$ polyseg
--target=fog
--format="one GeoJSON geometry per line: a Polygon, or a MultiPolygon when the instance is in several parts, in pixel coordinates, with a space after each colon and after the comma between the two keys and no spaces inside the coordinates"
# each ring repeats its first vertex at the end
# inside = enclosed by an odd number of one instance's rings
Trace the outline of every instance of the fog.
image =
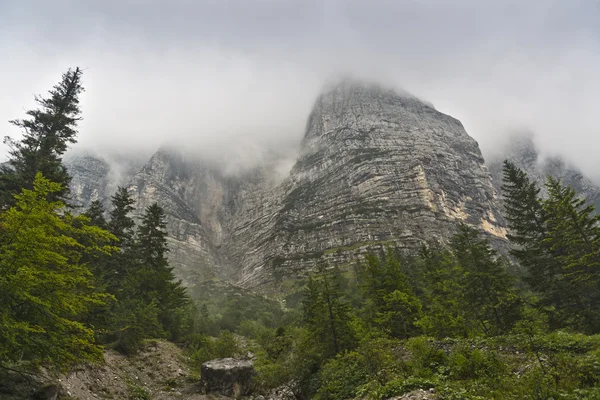
{"type": "MultiPolygon", "coordinates": [[[[508,136],[516,131],[531,131],[545,154],[560,154],[594,178],[600,178],[598,153],[600,137],[595,115],[600,99],[600,4],[596,1],[522,1],[348,0],[295,1],[273,0],[151,0],[55,1],[0,0],[0,121],[23,117],[24,111],[33,105],[33,95],[45,93],[69,66],[84,67],[83,120],[76,149],[125,154],[132,152],[149,155],[164,144],[240,166],[252,165],[273,149],[291,155],[302,137],[307,116],[324,83],[345,74],[409,91],[434,105],[438,109],[460,119],[488,157],[496,156],[508,136]]],[[[7,123],[2,123],[1,136],[19,134],[7,123]]]]}

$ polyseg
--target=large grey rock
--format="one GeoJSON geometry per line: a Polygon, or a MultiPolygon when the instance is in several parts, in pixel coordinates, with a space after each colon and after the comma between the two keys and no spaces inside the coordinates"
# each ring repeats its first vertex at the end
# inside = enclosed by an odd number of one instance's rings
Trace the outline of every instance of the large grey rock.
{"type": "Polygon", "coordinates": [[[368,251],[390,246],[413,249],[426,242],[446,242],[453,233],[458,223],[463,222],[477,226],[500,246],[505,242],[506,229],[498,208],[497,197],[478,145],[466,132],[459,121],[436,110],[431,106],[407,94],[399,94],[370,85],[344,82],[320,96],[309,118],[300,155],[288,178],[281,184],[266,192],[252,193],[241,202],[223,247],[227,249],[226,260],[240,270],[239,281],[247,287],[279,286],[283,280],[304,275],[321,257],[335,263],[345,263],[368,251]]]}
{"type": "MultiPolygon", "coordinates": [[[[339,265],[354,260],[366,252],[390,246],[413,250],[424,243],[444,243],[450,238],[459,222],[471,224],[490,237],[498,249],[505,246],[506,227],[499,211],[497,196],[477,143],[467,134],[459,121],[412,96],[357,82],[345,82],[329,89],[318,98],[308,120],[305,135],[295,164],[284,180],[273,179],[280,161],[275,156],[255,168],[233,175],[224,173],[221,167],[191,158],[176,151],[161,149],[137,173],[129,178],[129,187],[135,197],[139,211],[155,201],[165,208],[168,218],[170,257],[177,275],[188,285],[216,276],[250,288],[278,290],[292,280],[304,277],[320,257],[339,265]]],[[[86,189],[85,179],[74,179],[79,192],[96,196],[94,191],[86,189]]],[[[87,175],[92,176],[95,170],[90,163],[87,175]]]]}
{"type": "Polygon", "coordinates": [[[252,361],[229,358],[223,358],[210,361],[203,363],[201,369],[202,384],[206,393],[213,393],[236,398],[242,396],[251,394],[253,387],[253,380],[255,373],[252,361]]]}

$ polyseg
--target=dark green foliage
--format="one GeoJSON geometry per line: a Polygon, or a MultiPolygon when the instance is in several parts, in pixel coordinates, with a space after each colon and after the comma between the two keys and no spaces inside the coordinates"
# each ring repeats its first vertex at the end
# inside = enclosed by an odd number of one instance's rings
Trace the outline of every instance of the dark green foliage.
{"type": "Polygon", "coordinates": [[[543,242],[548,248],[554,262],[558,267],[560,281],[549,294],[552,305],[556,307],[561,315],[561,320],[567,324],[588,332],[600,333],[600,215],[596,214],[594,206],[586,204],[585,199],[578,198],[576,193],[572,188],[564,186],[558,181],[549,176],[546,186],[548,190],[548,198],[544,203],[544,209],[547,216],[546,220],[547,232],[543,242]]]}
{"type": "Polygon", "coordinates": [[[97,200],[91,202],[89,207],[84,214],[89,218],[91,224],[99,227],[103,229],[107,229],[108,225],[104,215],[105,215],[105,210],[103,205],[101,201],[97,200]]]}
{"type": "Polygon", "coordinates": [[[424,307],[421,318],[417,323],[426,334],[441,338],[446,337],[468,337],[470,332],[468,324],[470,314],[465,305],[465,295],[463,286],[465,271],[456,261],[450,252],[422,248],[421,257],[418,267],[422,272],[423,292],[422,296],[424,307]]]}
{"type": "Polygon", "coordinates": [[[472,329],[481,330],[483,334],[490,336],[509,331],[519,315],[519,300],[514,285],[515,279],[506,272],[506,267],[496,253],[491,249],[488,241],[479,237],[478,232],[474,229],[465,225],[460,225],[459,232],[454,237],[450,246],[457,262],[464,271],[463,279],[465,310],[469,312],[470,318],[477,322],[477,326],[472,329]]]}
{"type": "Polygon", "coordinates": [[[111,218],[107,225],[119,240],[115,244],[119,249],[118,253],[107,259],[98,261],[105,267],[101,276],[108,290],[116,296],[117,302],[109,313],[111,317],[105,340],[121,351],[128,353],[135,352],[144,338],[165,337],[174,340],[181,338],[193,323],[189,314],[187,295],[180,281],[176,280],[167,258],[168,249],[165,217],[161,208],[156,204],[149,206],[144,213],[140,224],[135,232],[135,224],[130,214],[133,210],[133,201],[125,188],[119,188],[113,198],[113,209],[110,214],[111,218]]]}
{"type": "Polygon", "coordinates": [[[548,194],[546,199],[539,198],[539,191],[524,172],[507,162],[504,169],[505,204],[511,233],[509,237],[513,244],[513,253],[528,273],[526,281],[539,298],[539,305],[547,312],[551,328],[572,327],[592,333],[600,332],[600,241],[600,218],[596,213],[593,205],[588,205],[585,199],[581,199],[572,188],[563,186],[557,179],[549,177],[546,186],[548,194]]]}
{"type": "Polygon", "coordinates": [[[62,163],[62,157],[69,144],[76,143],[77,124],[80,119],[79,96],[83,89],[81,82],[82,71],[78,68],[64,73],[61,82],[50,90],[48,97],[36,97],[36,102],[40,108],[27,111],[28,118],[10,121],[14,125],[22,130],[22,137],[18,142],[7,137],[4,142],[10,146],[8,165],[0,168],[0,210],[15,204],[14,195],[20,193],[22,189],[33,189],[33,183],[36,175],[39,171],[47,179],[60,185],[60,189],[50,195],[49,200],[53,201],[59,199],[65,200],[69,192],[70,177],[62,163]]]}
{"type": "Polygon", "coordinates": [[[112,201],[112,208],[109,214],[110,219],[107,223],[108,230],[116,237],[113,243],[119,250],[112,257],[97,261],[97,265],[98,275],[103,281],[107,291],[119,299],[125,298],[130,295],[124,291],[125,287],[132,278],[132,274],[137,267],[137,265],[133,251],[133,244],[135,223],[131,214],[134,210],[133,206],[134,202],[125,188],[119,187],[116,193],[111,197],[112,201]]]}
{"type": "Polygon", "coordinates": [[[351,312],[348,304],[344,297],[344,293],[340,289],[339,274],[335,268],[330,268],[324,263],[319,263],[315,276],[310,279],[307,286],[305,298],[303,302],[304,316],[304,322],[309,330],[314,336],[314,343],[320,347],[323,355],[327,357],[333,356],[343,350],[351,349],[355,344],[354,333],[350,324],[351,320],[351,312]]]}
{"type": "Polygon", "coordinates": [[[130,291],[136,298],[142,299],[148,304],[155,304],[158,309],[158,319],[169,338],[174,339],[181,335],[180,327],[183,316],[178,311],[182,310],[187,304],[188,298],[180,280],[176,280],[167,258],[167,237],[165,216],[161,207],[154,203],[148,207],[142,217],[142,221],[138,228],[135,252],[137,258],[138,266],[133,273],[130,291]]]}
{"type": "Polygon", "coordinates": [[[385,258],[380,259],[373,255],[368,255],[361,274],[362,280],[361,284],[365,301],[364,314],[371,325],[386,332],[393,337],[399,338],[412,336],[419,331],[415,324],[421,313],[421,302],[416,296],[407,276],[402,271],[400,262],[391,249],[388,248],[385,258]]]}
{"type": "Polygon", "coordinates": [[[143,340],[147,338],[158,338],[164,336],[164,331],[159,321],[159,315],[160,311],[156,304],[152,302],[148,303],[141,299],[133,297],[131,298],[124,298],[117,302],[111,313],[113,317],[112,323],[113,329],[111,337],[114,341],[110,345],[124,354],[135,354],[138,350],[143,340]]]}
{"type": "Polygon", "coordinates": [[[125,187],[118,187],[116,193],[111,197],[112,203],[112,208],[110,212],[110,220],[108,224],[109,230],[112,234],[118,238],[119,242],[119,247],[124,248],[130,246],[133,238],[135,223],[131,215],[131,214],[135,209],[133,205],[135,202],[125,187]]]}
{"type": "Polygon", "coordinates": [[[241,349],[237,341],[232,333],[228,331],[224,331],[216,338],[201,334],[196,334],[188,339],[188,350],[190,355],[192,366],[196,371],[200,371],[202,363],[213,359],[240,356],[241,349]]]}

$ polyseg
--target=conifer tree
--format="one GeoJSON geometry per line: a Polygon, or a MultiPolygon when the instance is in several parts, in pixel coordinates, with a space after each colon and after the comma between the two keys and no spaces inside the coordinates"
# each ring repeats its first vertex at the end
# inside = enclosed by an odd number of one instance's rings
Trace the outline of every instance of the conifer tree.
{"type": "Polygon", "coordinates": [[[84,214],[90,219],[90,223],[103,229],[107,229],[108,225],[104,215],[105,211],[104,207],[101,201],[95,200],[91,202],[89,207],[84,214]]]}
{"type": "Polygon", "coordinates": [[[324,306],[321,295],[321,289],[318,281],[314,279],[312,275],[310,275],[307,283],[303,291],[303,297],[301,303],[302,304],[303,320],[304,324],[310,327],[317,327],[321,325],[324,306]]]}
{"type": "Polygon", "coordinates": [[[401,265],[391,248],[387,248],[384,259],[380,260],[373,254],[367,256],[366,264],[364,268],[365,275],[365,282],[363,288],[367,302],[369,321],[373,326],[383,330],[393,337],[406,338],[416,333],[417,329],[414,324],[418,319],[421,309],[421,304],[408,280],[407,276],[402,272],[401,265]]]}
{"type": "Polygon", "coordinates": [[[116,193],[111,197],[112,201],[112,208],[109,214],[110,218],[107,225],[109,230],[116,238],[113,244],[120,250],[106,261],[103,274],[107,290],[118,298],[121,298],[126,295],[124,287],[137,267],[135,256],[133,252],[135,223],[131,214],[134,210],[134,201],[125,187],[118,187],[116,193]]]}
{"type": "Polygon", "coordinates": [[[101,359],[101,350],[94,342],[94,331],[79,319],[92,307],[104,304],[108,296],[95,290],[90,272],[82,260],[88,252],[110,251],[108,244],[113,237],[108,232],[85,223],[85,217],[76,217],[64,212],[64,204],[59,201],[50,200],[62,190],[58,183],[51,182],[38,173],[33,183],[33,190],[23,189],[22,194],[16,196],[16,205],[0,214],[0,224],[2,235],[0,242],[0,332],[0,363],[24,360],[35,364],[49,362],[64,367],[69,363],[101,359]]]}
{"type": "Polygon", "coordinates": [[[363,313],[364,318],[371,326],[376,324],[377,313],[383,306],[383,302],[384,270],[382,265],[382,261],[375,253],[370,253],[366,255],[364,263],[362,263],[360,271],[360,287],[364,298],[363,313]]]}
{"type": "Polygon", "coordinates": [[[108,223],[109,231],[118,238],[119,242],[118,246],[122,248],[128,247],[132,245],[133,240],[135,223],[131,214],[135,209],[133,205],[135,202],[126,188],[122,187],[118,187],[116,193],[111,197],[112,203],[112,208],[109,214],[110,218],[108,223]]]}
{"type": "Polygon", "coordinates": [[[572,325],[589,332],[600,332],[600,215],[596,214],[594,206],[586,203],[585,199],[579,198],[574,188],[563,186],[559,180],[549,177],[546,185],[548,192],[548,199],[543,202],[546,215],[547,234],[543,242],[549,249],[557,266],[557,276],[552,287],[546,289],[547,301],[556,308],[565,324],[572,325]]]}
{"type": "Polygon", "coordinates": [[[339,289],[339,283],[335,279],[336,272],[328,267],[324,262],[318,262],[315,275],[309,280],[303,301],[304,321],[316,343],[320,344],[324,358],[332,357],[342,351],[354,347],[355,339],[350,324],[352,318],[349,306],[345,300],[343,292],[339,289]]]}
{"type": "Polygon", "coordinates": [[[509,229],[508,239],[514,245],[511,249],[511,254],[516,257],[520,264],[527,272],[526,282],[537,292],[543,292],[545,288],[551,285],[556,273],[553,269],[553,264],[547,248],[543,242],[546,234],[545,213],[540,195],[540,190],[535,183],[530,180],[526,173],[508,161],[504,161],[503,182],[502,188],[504,200],[505,214],[509,229]]]}
{"type": "Polygon", "coordinates": [[[169,266],[167,255],[168,250],[165,214],[162,209],[157,203],[152,203],[145,211],[137,231],[137,246],[136,251],[138,255],[139,266],[135,274],[136,288],[139,297],[144,299],[148,302],[155,302],[159,310],[159,319],[167,333],[175,333],[178,329],[178,325],[181,321],[177,319],[178,313],[187,303],[187,296],[180,280],[176,280],[173,272],[173,268],[169,266]]]}
{"type": "Polygon", "coordinates": [[[526,267],[528,274],[526,281],[539,297],[540,305],[547,311],[551,327],[575,326],[581,329],[595,331],[599,324],[599,313],[595,312],[600,305],[598,269],[600,247],[598,222],[593,205],[586,205],[586,201],[578,197],[574,189],[565,186],[550,176],[545,186],[549,197],[543,201],[539,196],[539,190],[529,179],[526,174],[510,163],[505,162],[504,175],[505,204],[510,231],[509,239],[516,245],[512,251],[522,266],[526,267]]]}
{"type": "Polygon", "coordinates": [[[52,200],[65,199],[69,192],[70,177],[62,163],[62,156],[67,149],[68,145],[76,142],[77,124],[80,120],[79,96],[83,90],[81,83],[82,70],[78,68],[68,70],[63,76],[61,82],[50,91],[48,97],[35,97],[39,108],[27,112],[28,118],[10,121],[14,125],[22,130],[23,136],[21,140],[16,141],[6,136],[5,142],[10,148],[8,165],[0,168],[0,209],[9,207],[14,204],[14,195],[20,192],[22,188],[31,190],[36,175],[39,171],[47,179],[61,185],[59,190],[50,194],[52,200]]]}
{"type": "Polygon", "coordinates": [[[510,329],[518,317],[518,306],[519,302],[514,287],[514,279],[508,274],[504,265],[486,239],[480,238],[478,232],[472,227],[462,224],[458,232],[452,239],[451,248],[458,263],[465,272],[464,277],[464,299],[467,309],[477,322],[484,334],[493,335],[505,332],[510,329]]]}
{"type": "Polygon", "coordinates": [[[471,331],[469,324],[469,311],[465,305],[464,280],[465,271],[458,263],[453,255],[448,251],[437,250],[424,247],[421,251],[419,268],[422,272],[423,294],[421,318],[416,323],[426,334],[440,338],[449,337],[466,337],[470,335],[471,331]]]}

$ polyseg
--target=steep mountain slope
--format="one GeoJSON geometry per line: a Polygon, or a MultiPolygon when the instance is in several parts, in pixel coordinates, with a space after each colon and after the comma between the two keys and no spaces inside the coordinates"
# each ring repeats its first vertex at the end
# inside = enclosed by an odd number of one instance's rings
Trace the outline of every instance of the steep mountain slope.
{"type": "MultiPolygon", "coordinates": [[[[215,275],[251,288],[276,289],[288,280],[301,276],[321,258],[337,263],[344,263],[367,251],[390,245],[413,249],[425,242],[444,242],[451,236],[458,222],[465,222],[479,227],[500,247],[504,245],[505,230],[490,177],[477,143],[467,134],[459,121],[406,93],[400,94],[374,86],[355,82],[344,82],[323,93],[318,99],[310,115],[298,158],[289,175],[282,181],[272,180],[278,159],[236,176],[223,174],[218,166],[184,158],[175,151],[161,150],[128,182],[140,209],[157,200],[168,213],[172,260],[180,277],[190,284],[215,275]]],[[[76,193],[96,194],[80,183],[76,193]]]]}
{"type": "Polygon", "coordinates": [[[86,209],[92,201],[99,200],[107,207],[110,205],[110,198],[114,193],[118,185],[125,185],[132,176],[143,164],[137,158],[115,158],[105,159],[96,155],[88,154],[69,154],[63,161],[72,177],[71,186],[71,193],[74,204],[82,209],[86,209]]]}
{"type": "Polygon", "coordinates": [[[133,192],[138,212],[156,201],[164,208],[167,217],[171,261],[178,266],[177,274],[189,285],[217,276],[222,279],[231,280],[232,269],[223,260],[228,249],[221,247],[228,234],[228,222],[234,217],[236,206],[235,201],[237,197],[244,197],[247,191],[261,192],[268,183],[260,168],[253,169],[241,175],[226,175],[220,172],[219,168],[193,159],[184,161],[183,155],[175,150],[160,149],[150,160],[129,182],[129,189],[133,192]]]}
{"type": "Polygon", "coordinates": [[[237,213],[225,248],[235,249],[229,255],[228,262],[239,266],[241,283],[247,286],[275,285],[284,277],[297,276],[313,265],[320,256],[335,262],[345,262],[370,249],[391,245],[412,249],[427,241],[443,242],[452,234],[457,222],[462,221],[478,226],[500,242],[504,239],[505,231],[496,203],[495,193],[477,143],[467,134],[459,121],[437,111],[431,106],[407,94],[400,95],[374,86],[345,82],[320,96],[309,118],[300,155],[287,180],[267,193],[255,194],[251,201],[237,213]]]}
{"type": "Polygon", "coordinates": [[[547,178],[550,175],[561,179],[564,184],[571,186],[591,203],[595,204],[596,208],[600,210],[600,186],[586,177],[576,168],[557,156],[541,158],[531,136],[527,135],[519,135],[513,137],[504,151],[503,156],[496,159],[489,163],[489,168],[492,175],[494,185],[500,194],[501,191],[503,160],[507,159],[513,162],[517,166],[525,171],[542,189],[547,178]]]}

